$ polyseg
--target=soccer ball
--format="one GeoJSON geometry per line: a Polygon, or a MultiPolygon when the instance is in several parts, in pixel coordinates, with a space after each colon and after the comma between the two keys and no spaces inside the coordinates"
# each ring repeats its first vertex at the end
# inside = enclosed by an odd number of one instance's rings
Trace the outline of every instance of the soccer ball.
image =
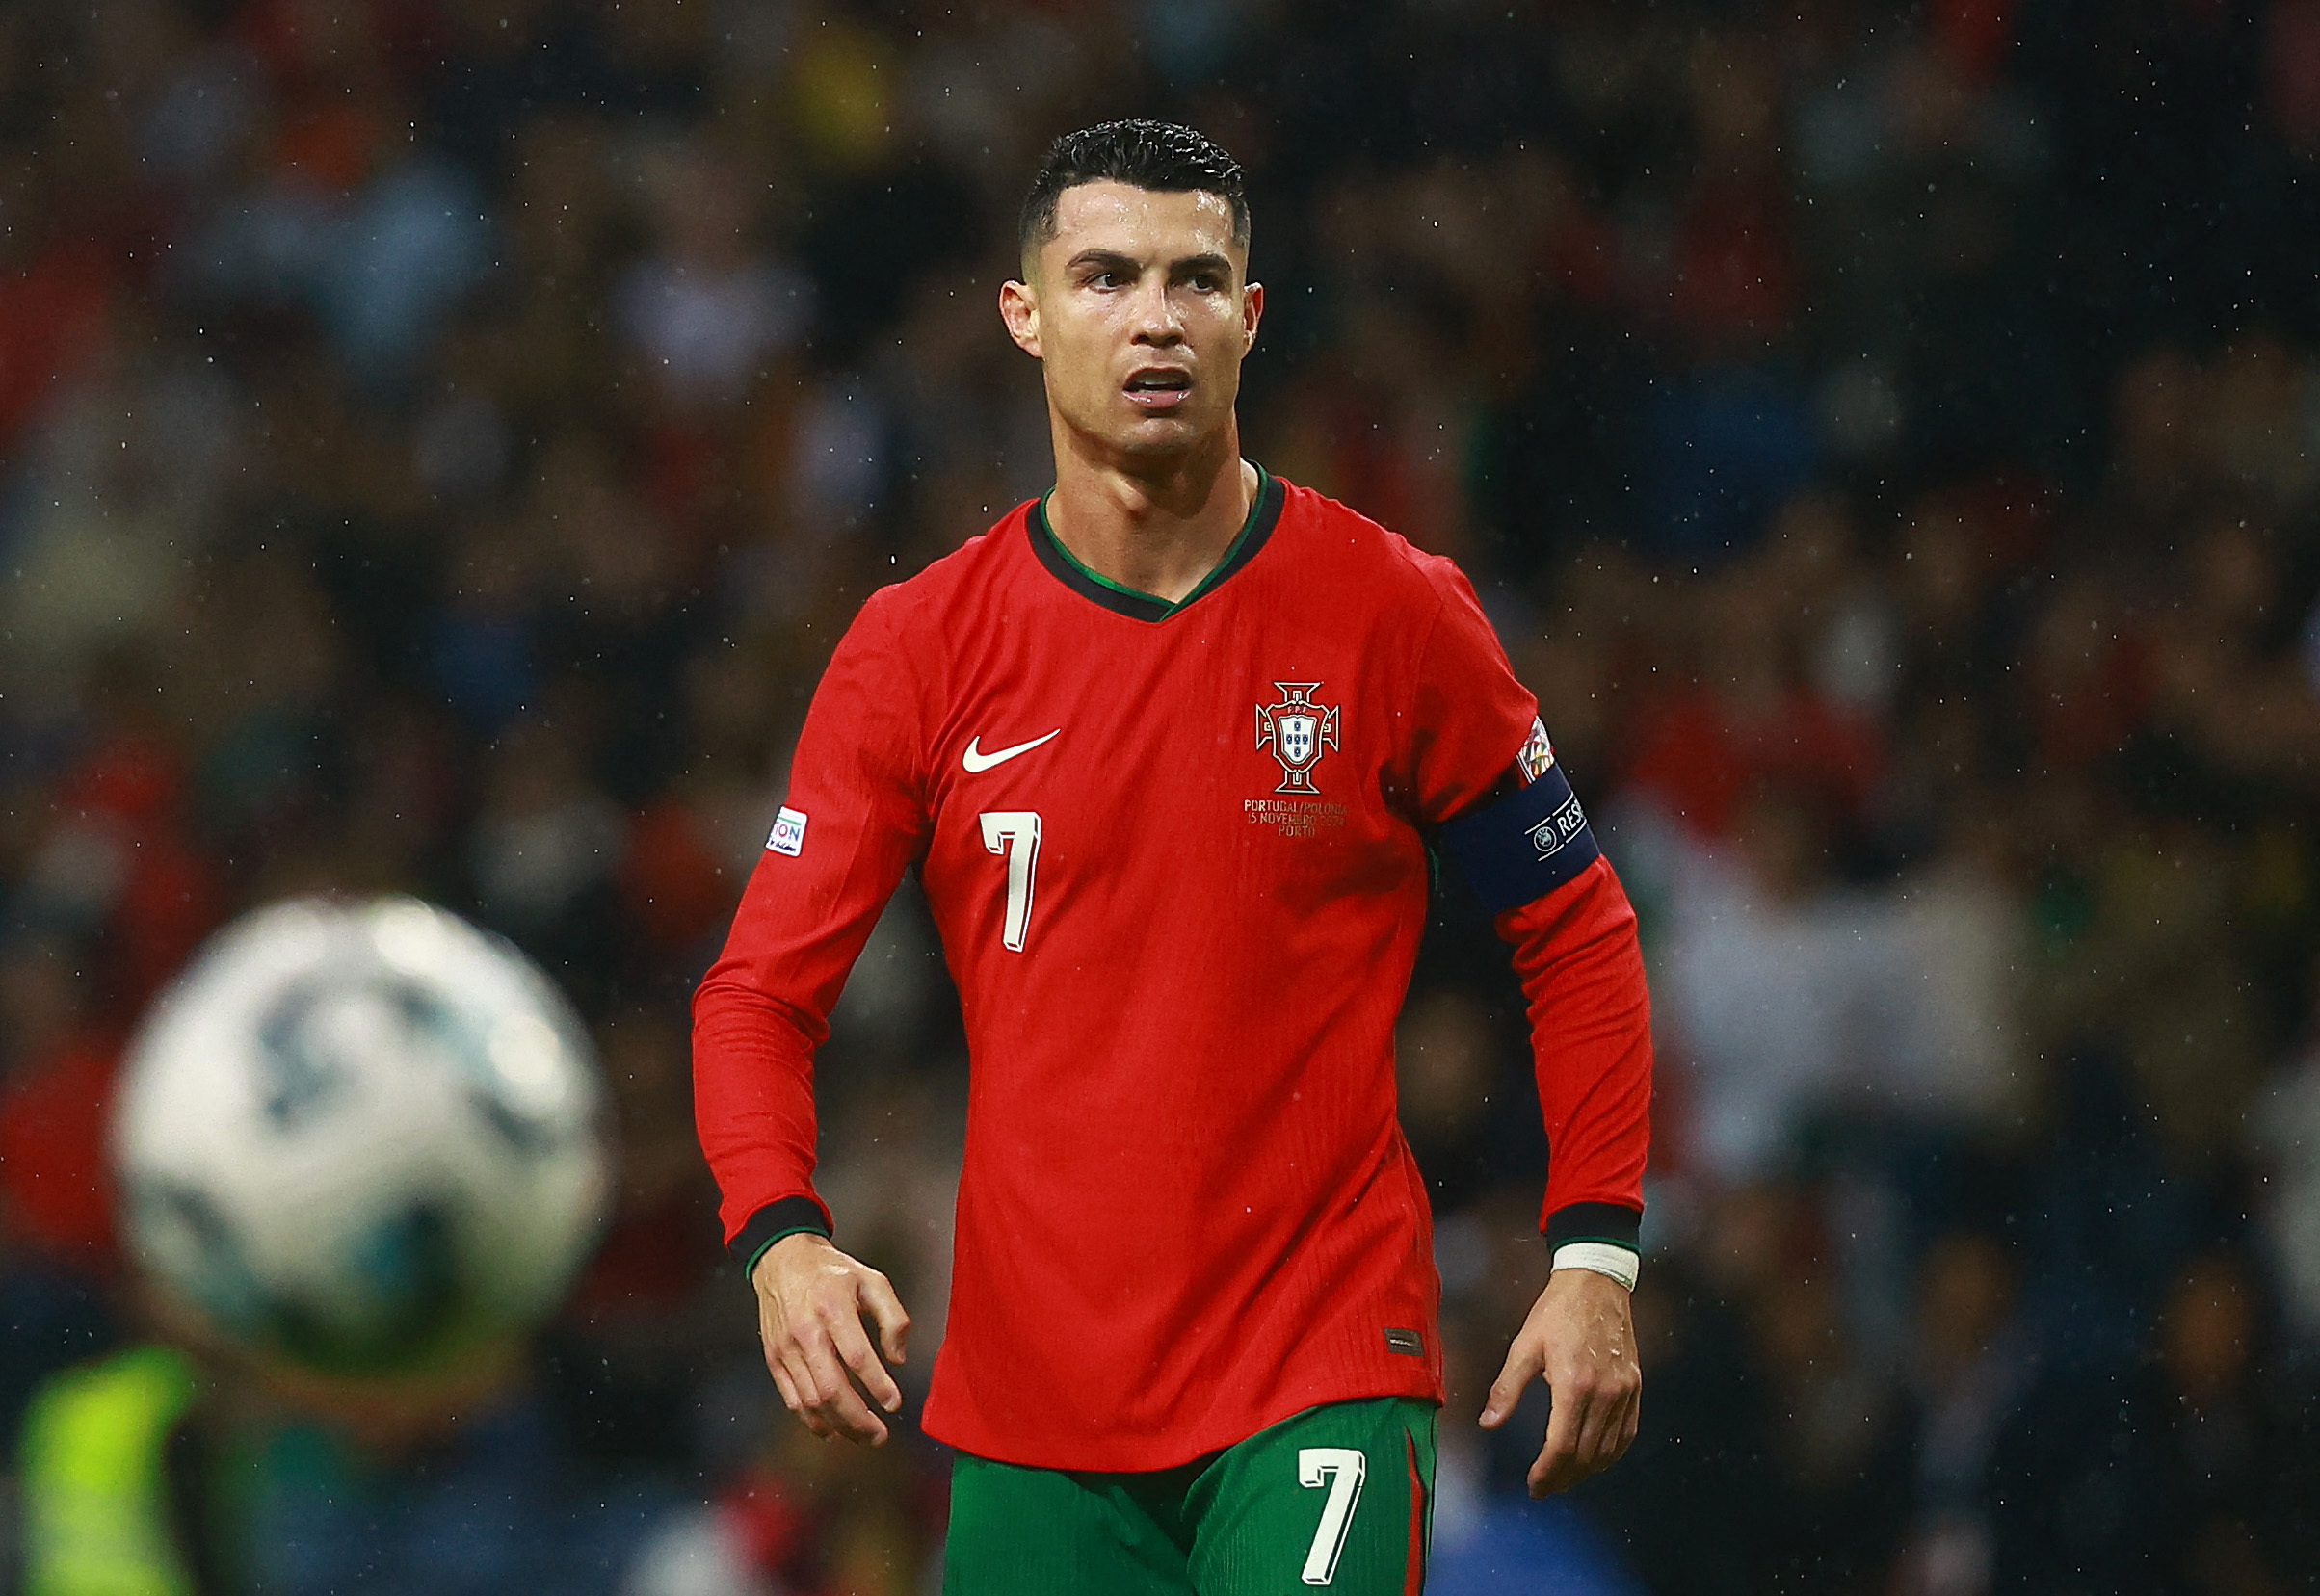
{"type": "Polygon", "coordinates": [[[217,934],[150,1011],[131,1053],[112,1128],[127,1243],[170,1307],[242,1351],[329,1375],[385,1375],[443,1369],[529,1326],[555,1306],[596,1239],[608,1186],[599,1080],[578,1017],[544,975],[508,944],[426,903],[397,898],[356,903],[298,900],[254,912],[217,934]]]}

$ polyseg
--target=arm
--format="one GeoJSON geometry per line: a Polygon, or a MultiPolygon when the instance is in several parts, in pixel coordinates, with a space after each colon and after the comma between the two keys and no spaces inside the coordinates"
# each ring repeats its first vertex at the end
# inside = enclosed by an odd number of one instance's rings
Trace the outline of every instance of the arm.
{"type": "Polygon", "coordinates": [[[1597,858],[1577,878],[1542,899],[1499,915],[1496,929],[1516,949],[1515,962],[1529,1001],[1536,1066],[1552,1154],[1542,1225],[1556,1254],[1550,1281],[1516,1336],[1482,1415],[1486,1427],[1504,1424],[1532,1378],[1546,1377],[1554,1400],[1544,1445],[1528,1477],[1534,1496],[1561,1490],[1618,1461],[1634,1438],[1639,1421],[1641,1377],[1629,1307],[1648,1139],[1651,1063],[1648,1003],[1633,911],[1608,861],[1597,858]]]}
{"type": "Polygon", "coordinates": [[[1545,1443],[1528,1477],[1534,1496],[1560,1490],[1617,1461],[1636,1433],[1641,1381],[1627,1297],[1634,1274],[1648,1129],[1651,1060],[1648,1004],[1632,906],[1594,837],[1535,713],[1464,581],[1450,573],[1437,580],[1444,598],[1420,666],[1411,720],[1421,736],[1416,788],[1445,850],[1455,857],[1509,943],[1528,1000],[1536,1069],[1551,1154],[1542,1224],[1556,1258],[1550,1280],[1515,1340],[1481,1418],[1489,1428],[1505,1424],[1531,1380],[1544,1375],[1554,1399],[1545,1443]]]}
{"type": "Polygon", "coordinates": [[[930,824],[919,774],[918,699],[886,593],[873,598],[835,651],[813,700],[794,756],[788,800],[745,893],[725,950],[694,997],[696,1118],[703,1150],[720,1185],[725,1242],[756,1291],[767,1365],[785,1401],[816,1433],[883,1442],[886,1426],[865,1403],[854,1380],[890,1413],[901,1398],[862,1328],[864,1313],[876,1321],[887,1358],[902,1360],[909,1321],[886,1279],[830,1245],[830,1215],[813,1186],[816,1135],[812,1060],[847,975],[908,864],[921,851],[930,824]]]}
{"type": "Polygon", "coordinates": [[[696,995],[696,1112],[701,1140],[724,1191],[730,1252],[744,1266],[757,1299],[760,1335],[767,1366],[785,1404],[817,1435],[883,1444],[888,1427],[863,1401],[864,1391],[888,1414],[899,1410],[902,1395],[862,1329],[865,1313],[876,1323],[886,1361],[905,1361],[910,1319],[885,1276],[833,1246],[829,1210],[811,1188],[815,1139],[811,1060],[818,1041],[827,1034],[826,1014],[803,1016],[725,971],[724,960],[696,995]],[[759,1203],[753,1192],[782,1192],[759,1203]]]}

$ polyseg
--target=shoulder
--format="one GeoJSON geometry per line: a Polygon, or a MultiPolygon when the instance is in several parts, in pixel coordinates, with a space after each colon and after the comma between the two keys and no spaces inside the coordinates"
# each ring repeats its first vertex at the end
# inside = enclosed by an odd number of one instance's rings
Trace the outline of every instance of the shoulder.
{"type": "Polygon", "coordinates": [[[1453,600],[1474,603],[1470,582],[1452,560],[1420,550],[1392,530],[1330,496],[1282,479],[1286,492],[1283,518],[1302,528],[1301,542],[1308,558],[1340,563],[1346,574],[1372,586],[1391,602],[1417,612],[1420,618],[1429,618],[1453,600]]]}
{"type": "Polygon", "coordinates": [[[938,631],[962,611],[979,605],[994,586],[1008,580],[1027,552],[1024,520],[1035,501],[1024,501],[983,533],[907,578],[879,589],[864,601],[856,628],[901,639],[925,636],[938,631]]]}

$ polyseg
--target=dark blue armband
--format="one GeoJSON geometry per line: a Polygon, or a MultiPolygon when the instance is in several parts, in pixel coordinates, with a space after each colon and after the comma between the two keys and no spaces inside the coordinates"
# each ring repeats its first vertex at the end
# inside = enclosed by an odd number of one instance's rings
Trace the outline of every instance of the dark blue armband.
{"type": "Polygon", "coordinates": [[[1438,836],[1491,916],[1533,902],[1574,878],[1601,854],[1578,799],[1559,765],[1549,764],[1534,781],[1441,826],[1438,836]]]}

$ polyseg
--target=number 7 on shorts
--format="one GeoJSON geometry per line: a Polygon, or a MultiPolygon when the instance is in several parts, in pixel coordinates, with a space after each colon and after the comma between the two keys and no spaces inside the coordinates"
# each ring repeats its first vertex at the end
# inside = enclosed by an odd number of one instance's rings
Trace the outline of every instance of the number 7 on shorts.
{"type": "Polygon", "coordinates": [[[1298,1453],[1300,1483],[1304,1488],[1329,1487],[1318,1526],[1302,1571],[1303,1583],[1315,1587],[1331,1583],[1361,1490],[1366,1469],[1365,1455],[1359,1449],[1336,1447],[1303,1448],[1298,1453]]]}

